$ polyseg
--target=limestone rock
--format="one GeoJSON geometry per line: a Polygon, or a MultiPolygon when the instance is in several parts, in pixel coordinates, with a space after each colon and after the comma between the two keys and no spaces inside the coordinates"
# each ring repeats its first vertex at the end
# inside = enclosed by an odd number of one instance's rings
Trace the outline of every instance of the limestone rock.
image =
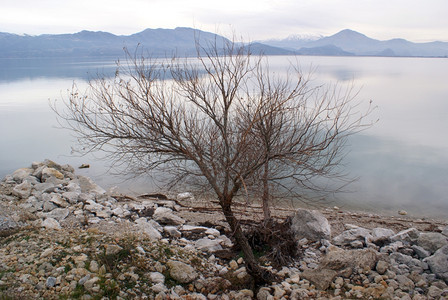
{"type": "Polygon", "coordinates": [[[212,240],[208,238],[202,238],[198,240],[197,240],[194,245],[196,249],[203,251],[212,252],[218,251],[223,249],[221,245],[219,240],[212,240]]]}
{"type": "Polygon", "coordinates": [[[57,230],[61,229],[61,227],[58,221],[53,218],[49,217],[50,218],[46,218],[42,223],[42,227],[44,227],[48,229],[57,229],[57,230]]]}
{"type": "Polygon", "coordinates": [[[23,181],[21,184],[17,185],[14,187],[12,192],[13,194],[14,195],[22,199],[26,199],[31,195],[32,185],[27,181],[23,181]]]}
{"type": "Polygon", "coordinates": [[[161,224],[170,225],[181,225],[185,223],[185,220],[175,215],[171,209],[163,207],[158,207],[154,212],[153,216],[154,220],[161,224]]]}
{"type": "Polygon", "coordinates": [[[373,270],[378,260],[378,252],[369,248],[368,249],[352,250],[345,250],[340,248],[334,247],[330,247],[328,252],[323,258],[321,264],[323,267],[334,270],[343,270],[348,268],[355,269],[359,269],[373,270]]]}
{"type": "Polygon", "coordinates": [[[41,178],[42,182],[45,182],[52,177],[60,180],[64,179],[64,175],[59,171],[53,168],[49,167],[45,167],[42,171],[41,178]]]}
{"type": "Polygon", "coordinates": [[[331,228],[329,224],[327,219],[319,212],[314,210],[298,209],[294,215],[291,222],[291,228],[295,235],[298,240],[305,238],[315,241],[323,239],[330,239],[331,235],[331,228]]]}
{"type": "Polygon", "coordinates": [[[366,243],[372,239],[372,235],[371,235],[369,230],[364,228],[359,227],[359,228],[350,229],[343,232],[339,235],[335,237],[334,236],[333,243],[336,245],[342,246],[343,245],[350,245],[352,242],[357,241],[361,241],[364,243],[366,243]]]}
{"type": "Polygon", "coordinates": [[[306,270],[300,275],[304,278],[308,280],[315,285],[318,289],[323,290],[325,290],[329,288],[330,284],[331,284],[338,273],[335,271],[330,269],[324,268],[320,269],[316,269],[314,270],[308,269],[306,270]]]}
{"type": "Polygon", "coordinates": [[[170,260],[167,264],[169,268],[170,276],[175,280],[181,283],[189,283],[196,279],[198,277],[198,273],[194,270],[194,268],[184,263],[183,262],[170,260]]]}
{"type": "Polygon", "coordinates": [[[394,235],[395,233],[393,230],[384,228],[375,228],[371,230],[371,236],[370,241],[376,244],[381,243],[387,242],[390,238],[390,237],[394,235]]]}
{"type": "Polygon", "coordinates": [[[105,190],[95,183],[89,178],[84,176],[78,175],[75,180],[81,189],[82,194],[83,193],[92,193],[101,195],[106,193],[106,190],[105,190]]]}
{"type": "Polygon", "coordinates": [[[158,230],[154,228],[154,226],[144,218],[140,218],[135,221],[136,225],[141,231],[142,232],[152,239],[157,239],[157,240],[162,238],[162,236],[158,230]]]}

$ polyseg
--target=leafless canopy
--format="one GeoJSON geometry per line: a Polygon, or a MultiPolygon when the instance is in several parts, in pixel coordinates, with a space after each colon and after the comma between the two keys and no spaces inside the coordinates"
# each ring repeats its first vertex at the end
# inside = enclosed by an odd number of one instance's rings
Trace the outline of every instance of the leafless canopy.
{"type": "Polygon", "coordinates": [[[121,165],[128,166],[133,173],[142,173],[157,169],[175,174],[174,181],[192,179],[204,183],[213,190],[238,241],[239,225],[232,212],[232,198],[243,190],[250,191],[251,187],[259,185],[262,176],[282,187],[285,179],[290,179],[304,186],[310,186],[312,177],[334,175],[341,158],[347,137],[365,126],[363,120],[370,110],[360,113],[351,89],[342,90],[335,87],[312,87],[309,81],[294,66],[286,76],[271,75],[266,57],[251,55],[248,45],[238,46],[230,41],[221,49],[214,44],[209,47],[198,47],[198,57],[194,59],[151,60],[136,54],[128,55],[128,60],[119,64],[114,78],[98,78],[91,81],[85,93],[80,93],[75,86],[62,108],[54,108],[65,126],[75,131],[86,151],[102,150],[108,152],[110,159],[121,165]]]}

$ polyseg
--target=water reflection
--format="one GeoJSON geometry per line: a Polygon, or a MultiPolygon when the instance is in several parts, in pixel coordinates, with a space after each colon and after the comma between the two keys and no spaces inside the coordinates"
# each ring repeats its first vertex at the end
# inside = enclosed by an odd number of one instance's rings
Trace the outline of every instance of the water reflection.
{"type": "MultiPolygon", "coordinates": [[[[350,152],[346,159],[348,174],[360,179],[348,187],[352,192],[338,195],[336,204],[340,206],[378,211],[393,214],[402,209],[416,215],[445,217],[448,212],[448,139],[446,132],[448,125],[448,87],[445,82],[448,75],[448,59],[341,57],[269,57],[271,70],[280,74],[288,67],[289,62],[299,61],[304,71],[314,69],[315,84],[331,82],[353,82],[362,89],[357,97],[367,101],[372,99],[379,107],[374,118],[379,116],[380,120],[375,126],[350,140],[350,152]]],[[[124,181],[122,177],[110,177],[106,167],[93,156],[79,158],[71,155],[71,146],[76,142],[69,131],[57,129],[56,115],[49,108],[48,101],[64,97],[74,80],[82,87],[86,80],[101,72],[113,75],[116,63],[112,60],[103,61],[91,60],[76,61],[36,60],[0,60],[0,173],[2,177],[18,168],[30,165],[32,161],[39,161],[49,158],[61,163],[69,163],[75,166],[89,162],[93,168],[76,171],[93,178],[106,188],[115,185],[140,192],[156,189],[145,179],[124,181]]]]}

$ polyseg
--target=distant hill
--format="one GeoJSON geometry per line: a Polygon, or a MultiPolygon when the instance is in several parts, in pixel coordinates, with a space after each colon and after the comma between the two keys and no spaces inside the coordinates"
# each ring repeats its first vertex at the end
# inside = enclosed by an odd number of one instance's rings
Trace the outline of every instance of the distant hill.
{"type": "MultiPolygon", "coordinates": [[[[223,37],[213,33],[198,30],[190,28],[179,27],[174,29],[147,29],[141,32],[126,36],[122,35],[118,36],[110,33],[104,32],[82,31],[74,34],[44,35],[33,36],[27,35],[18,35],[6,33],[0,33],[0,57],[5,58],[61,57],[119,57],[124,55],[123,47],[127,47],[131,52],[139,45],[145,51],[152,56],[170,56],[174,55],[183,56],[190,56],[196,54],[195,40],[199,40],[202,45],[216,42],[218,46],[228,40],[223,37]]],[[[267,55],[286,55],[294,53],[288,50],[258,43],[254,43],[252,50],[254,54],[263,53],[267,55]]]]}
{"type": "Polygon", "coordinates": [[[434,57],[448,57],[448,42],[415,43],[402,39],[395,39],[384,41],[373,39],[353,30],[345,29],[331,36],[314,39],[307,38],[299,39],[295,39],[287,38],[283,40],[271,40],[259,41],[262,43],[273,46],[286,48],[296,51],[300,54],[307,55],[347,55],[370,56],[411,56],[434,57]]]}
{"type": "MultiPolygon", "coordinates": [[[[47,34],[35,36],[10,34],[0,32],[0,58],[49,58],[111,57],[115,58],[123,56],[123,47],[127,47],[131,51],[135,50],[138,45],[150,55],[155,57],[186,56],[196,55],[195,41],[199,40],[202,46],[211,43],[217,43],[218,47],[229,40],[219,35],[195,29],[183,27],[172,29],[148,29],[132,35],[116,35],[106,32],[83,31],[72,34],[51,35],[47,34]]],[[[448,57],[448,42],[413,43],[402,39],[395,39],[384,41],[373,39],[353,30],[346,29],[328,37],[304,35],[296,35],[283,39],[273,39],[251,43],[251,50],[253,54],[278,55],[314,55],[337,56],[401,56],[434,57],[448,57]]]]}

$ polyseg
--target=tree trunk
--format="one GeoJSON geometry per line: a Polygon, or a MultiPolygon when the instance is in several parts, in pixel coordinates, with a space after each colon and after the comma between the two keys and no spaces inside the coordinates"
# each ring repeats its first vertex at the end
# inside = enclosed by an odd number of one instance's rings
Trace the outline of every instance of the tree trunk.
{"type": "Polygon", "coordinates": [[[263,175],[262,180],[263,187],[262,202],[262,206],[264,218],[264,224],[268,224],[271,218],[269,203],[269,194],[270,196],[269,189],[269,181],[268,183],[269,175],[269,163],[270,162],[266,161],[264,167],[263,175]]]}
{"type": "Polygon", "coordinates": [[[238,219],[234,215],[230,204],[227,204],[220,201],[221,206],[227,222],[231,228],[233,236],[243,252],[247,271],[252,275],[257,285],[259,284],[270,283],[276,279],[274,274],[261,266],[255,257],[246,237],[243,232],[240,224],[238,219]]]}

